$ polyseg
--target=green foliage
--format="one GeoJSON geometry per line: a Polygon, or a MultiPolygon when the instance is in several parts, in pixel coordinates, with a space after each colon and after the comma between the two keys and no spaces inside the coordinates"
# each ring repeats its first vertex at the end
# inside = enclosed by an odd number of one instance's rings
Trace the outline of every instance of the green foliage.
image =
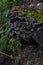
{"type": "Polygon", "coordinates": [[[9,41],[9,46],[8,44],[9,49],[14,51],[15,50],[21,46],[20,42],[13,38],[12,37],[9,41]]]}
{"type": "Polygon", "coordinates": [[[21,46],[20,42],[18,41],[14,38],[9,39],[6,35],[2,34],[0,38],[0,51],[4,51],[3,52],[7,51],[7,52],[16,50],[18,48],[21,46]]]}
{"type": "Polygon", "coordinates": [[[13,6],[17,4],[17,6],[20,0],[0,0],[0,25],[5,24],[3,23],[8,22],[8,18],[6,17],[8,13],[8,10],[13,7],[13,6]]]}
{"type": "Polygon", "coordinates": [[[2,35],[0,39],[0,51],[5,51],[6,47],[7,49],[7,44],[5,44],[9,41],[6,40],[8,40],[6,36],[2,35]]]}

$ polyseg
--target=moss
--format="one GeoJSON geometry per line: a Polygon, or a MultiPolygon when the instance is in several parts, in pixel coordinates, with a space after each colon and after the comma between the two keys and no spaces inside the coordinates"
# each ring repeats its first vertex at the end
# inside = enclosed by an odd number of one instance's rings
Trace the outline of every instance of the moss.
{"type": "Polygon", "coordinates": [[[43,22],[43,13],[39,11],[35,12],[37,11],[29,11],[28,9],[27,14],[29,17],[36,17],[38,21],[39,22],[43,22]]]}
{"type": "MultiPolygon", "coordinates": [[[[29,9],[26,13],[27,16],[32,17],[36,17],[38,21],[39,22],[43,22],[43,13],[39,11],[31,11],[29,9]]],[[[19,11],[20,14],[24,14],[23,10],[21,8],[19,11]]]]}

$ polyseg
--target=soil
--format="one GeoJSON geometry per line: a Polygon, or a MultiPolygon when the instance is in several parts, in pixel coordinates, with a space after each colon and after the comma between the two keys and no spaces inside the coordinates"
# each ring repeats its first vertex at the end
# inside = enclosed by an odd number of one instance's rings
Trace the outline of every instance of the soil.
{"type": "Polygon", "coordinates": [[[39,46],[33,45],[25,45],[21,51],[21,54],[18,55],[16,59],[16,61],[17,65],[43,65],[43,48],[39,46]],[[19,59],[19,63],[17,62],[19,59]],[[18,58],[18,59],[17,60],[17,58],[18,58]]]}
{"type": "Polygon", "coordinates": [[[7,57],[4,57],[4,59],[2,58],[0,58],[0,65],[43,65],[43,48],[38,45],[30,45],[32,44],[29,45],[25,44],[19,51],[19,52],[15,57],[15,64],[12,64],[11,60],[7,57]]]}
{"type": "Polygon", "coordinates": [[[0,65],[12,65],[12,64],[11,60],[7,57],[6,56],[2,56],[1,58],[0,56],[0,65]]]}

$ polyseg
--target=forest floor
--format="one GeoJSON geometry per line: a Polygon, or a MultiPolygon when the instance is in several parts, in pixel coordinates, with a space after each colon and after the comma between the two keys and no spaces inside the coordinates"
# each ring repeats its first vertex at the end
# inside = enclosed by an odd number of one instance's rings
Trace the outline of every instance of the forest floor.
{"type": "Polygon", "coordinates": [[[10,58],[4,57],[4,59],[2,58],[0,58],[0,65],[43,65],[43,48],[38,45],[39,46],[35,45],[33,45],[29,44],[31,45],[25,44],[27,45],[24,45],[21,49],[20,53],[16,56],[15,63],[16,64],[12,64],[11,62],[12,61],[8,59],[10,58]],[[1,59],[2,59],[2,60],[1,61],[1,59]]]}

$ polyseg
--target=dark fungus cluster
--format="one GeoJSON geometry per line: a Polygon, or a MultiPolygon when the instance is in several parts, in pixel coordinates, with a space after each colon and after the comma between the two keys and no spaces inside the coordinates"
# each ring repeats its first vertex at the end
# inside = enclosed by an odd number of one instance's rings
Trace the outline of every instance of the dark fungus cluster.
{"type": "Polygon", "coordinates": [[[28,34],[31,29],[33,24],[37,22],[36,18],[30,18],[24,15],[19,15],[21,14],[18,15],[16,14],[18,13],[14,13],[17,15],[16,17],[13,13],[13,17],[11,14],[9,25],[9,37],[13,37],[15,35],[20,35],[20,36],[24,34],[28,34]]]}
{"type": "Polygon", "coordinates": [[[26,36],[31,37],[34,39],[35,39],[35,42],[36,40],[39,44],[42,43],[43,43],[43,23],[38,23],[36,19],[37,18],[32,17],[34,18],[31,18],[25,15],[17,14],[19,13],[15,10],[13,11],[12,9],[10,12],[9,10],[8,16],[10,21],[9,22],[9,31],[8,35],[10,38],[15,36],[18,35],[19,37],[26,38],[26,36]]]}

